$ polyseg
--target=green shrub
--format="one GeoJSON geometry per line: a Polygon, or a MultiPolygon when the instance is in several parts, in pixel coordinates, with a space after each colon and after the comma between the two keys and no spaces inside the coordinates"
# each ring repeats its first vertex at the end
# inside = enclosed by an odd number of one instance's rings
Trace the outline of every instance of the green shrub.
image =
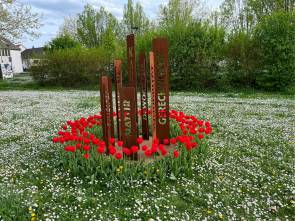
{"type": "Polygon", "coordinates": [[[81,47],[80,43],[73,39],[71,36],[67,35],[61,35],[63,36],[59,36],[50,41],[46,46],[46,50],[52,51],[61,49],[65,49],[81,47]]]}
{"type": "Polygon", "coordinates": [[[99,83],[98,75],[105,73],[109,66],[111,58],[108,57],[108,55],[103,48],[92,49],[80,48],[71,48],[73,49],[56,50],[48,53],[43,57],[39,66],[33,66],[31,70],[32,75],[35,80],[40,84],[50,84],[69,87],[72,86],[80,86],[99,83]]]}
{"type": "Polygon", "coordinates": [[[251,35],[243,32],[234,32],[228,36],[225,53],[226,57],[226,61],[224,77],[225,81],[224,84],[228,84],[228,86],[236,88],[237,87],[255,87],[255,73],[257,66],[257,57],[259,53],[258,49],[259,50],[253,42],[251,35]]]}
{"type": "Polygon", "coordinates": [[[256,81],[258,86],[268,90],[285,90],[289,86],[294,85],[295,67],[295,14],[290,12],[277,12],[262,19],[255,29],[254,32],[254,37],[257,46],[260,50],[260,55],[257,59],[259,63],[257,72],[256,81]]]}
{"type": "Polygon", "coordinates": [[[222,56],[224,41],[224,30],[212,27],[206,24],[194,23],[187,27],[176,27],[168,31],[169,47],[169,56],[171,72],[171,88],[178,90],[195,90],[199,88],[217,87],[218,69],[218,64],[223,60],[222,56]]]}

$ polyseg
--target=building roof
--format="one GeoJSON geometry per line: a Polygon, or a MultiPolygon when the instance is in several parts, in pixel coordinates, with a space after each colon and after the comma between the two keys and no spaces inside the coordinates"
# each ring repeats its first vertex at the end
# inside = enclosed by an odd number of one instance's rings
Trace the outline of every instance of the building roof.
{"type": "Polygon", "coordinates": [[[21,54],[23,59],[26,58],[30,58],[34,55],[42,55],[44,52],[44,47],[40,47],[38,48],[33,48],[24,50],[21,54]]]}
{"type": "Polygon", "coordinates": [[[17,50],[21,50],[18,46],[12,43],[12,42],[5,38],[0,36],[0,48],[3,49],[17,50]]]}

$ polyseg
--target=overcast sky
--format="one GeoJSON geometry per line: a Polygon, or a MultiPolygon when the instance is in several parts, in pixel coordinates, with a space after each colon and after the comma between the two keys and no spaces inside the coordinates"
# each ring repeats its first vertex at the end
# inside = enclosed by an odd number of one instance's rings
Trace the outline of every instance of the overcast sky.
{"type": "MultiPolygon", "coordinates": [[[[38,12],[42,17],[42,22],[43,26],[39,31],[41,36],[37,39],[24,38],[21,43],[25,45],[28,48],[33,47],[38,47],[42,46],[55,37],[64,18],[69,15],[75,15],[83,10],[84,5],[88,3],[98,8],[102,6],[108,11],[115,15],[119,19],[121,19],[123,15],[123,8],[125,3],[126,5],[127,0],[20,0],[20,2],[31,5],[34,12],[38,12]]],[[[143,7],[146,14],[151,18],[156,18],[160,4],[164,4],[168,2],[168,0],[134,0],[134,2],[140,1],[143,7]]],[[[207,0],[206,3],[209,8],[213,9],[218,7],[223,0],[207,0]]]]}

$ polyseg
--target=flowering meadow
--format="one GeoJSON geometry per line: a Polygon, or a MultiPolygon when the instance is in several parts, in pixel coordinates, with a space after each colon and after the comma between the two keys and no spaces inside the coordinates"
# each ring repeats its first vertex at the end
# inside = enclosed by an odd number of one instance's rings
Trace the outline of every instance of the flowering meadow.
{"type": "MultiPolygon", "coordinates": [[[[99,93],[86,91],[3,91],[0,94],[0,220],[47,220],[200,220],[295,220],[295,214],[295,106],[294,97],[284,97],[276,95],[244,96],[240,94],[217,94],[173,93],[170,99],[172,108],[196,117],[205,122],[210,121],[213,130],[208,139],[205,150],[196,155],[196,159],[191,166],[191,174],[179,176],[161,171],[162,166],[153,165],[149,171],[141,171],[143,175],[133,178],[117,179],[121,176],[95,176],[91,173],[85,173],[85,176],[74,175],[71,167],[65,167],[65,146],[52,142],[67,120],[79,119],[97,115],[99,108],[99,93]],[[144,178],[150,175],[166,178],[161,181],[144,178]]],[[[116,159],[116,172],[121,173],[129,168],[116,159]]],[[[179,158],[173,152],[171,157],[179,158]]]]}

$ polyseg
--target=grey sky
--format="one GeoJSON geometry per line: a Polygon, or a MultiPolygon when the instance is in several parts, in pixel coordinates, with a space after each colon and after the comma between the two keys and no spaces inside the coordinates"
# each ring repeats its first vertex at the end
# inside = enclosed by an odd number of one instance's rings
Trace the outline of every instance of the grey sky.
{"type": "MultiPolygon", "coordinates": [[[[40,35],[39,39],[35,39],[23,38],[22,43],[28,48],[33,46],[38,47],[42,46],[56,36],[60,25],[62,24],[64,17],[70,15],[74,15],[82,11],[85,4],[88,3],[98,8],[102,6],[114,15],[119,19],[121,19],[123,14],[123,8],[125,3],[126,5],[127,0],[20,0],[20,2],[31,5],[34,12],[38,12],[42,17],[42,22],[43,26],[39,29],[40,35]]],[[[135,2],[140,1],[143,6],[145,13],[151,18],[156,18],[160,4],[166,4],[169,0],[134,0],[135,2]]],[[[207,0],[206,3],[208,8],[212,9],[216,8],[221,4],[222,0],[207,0]]]]}

